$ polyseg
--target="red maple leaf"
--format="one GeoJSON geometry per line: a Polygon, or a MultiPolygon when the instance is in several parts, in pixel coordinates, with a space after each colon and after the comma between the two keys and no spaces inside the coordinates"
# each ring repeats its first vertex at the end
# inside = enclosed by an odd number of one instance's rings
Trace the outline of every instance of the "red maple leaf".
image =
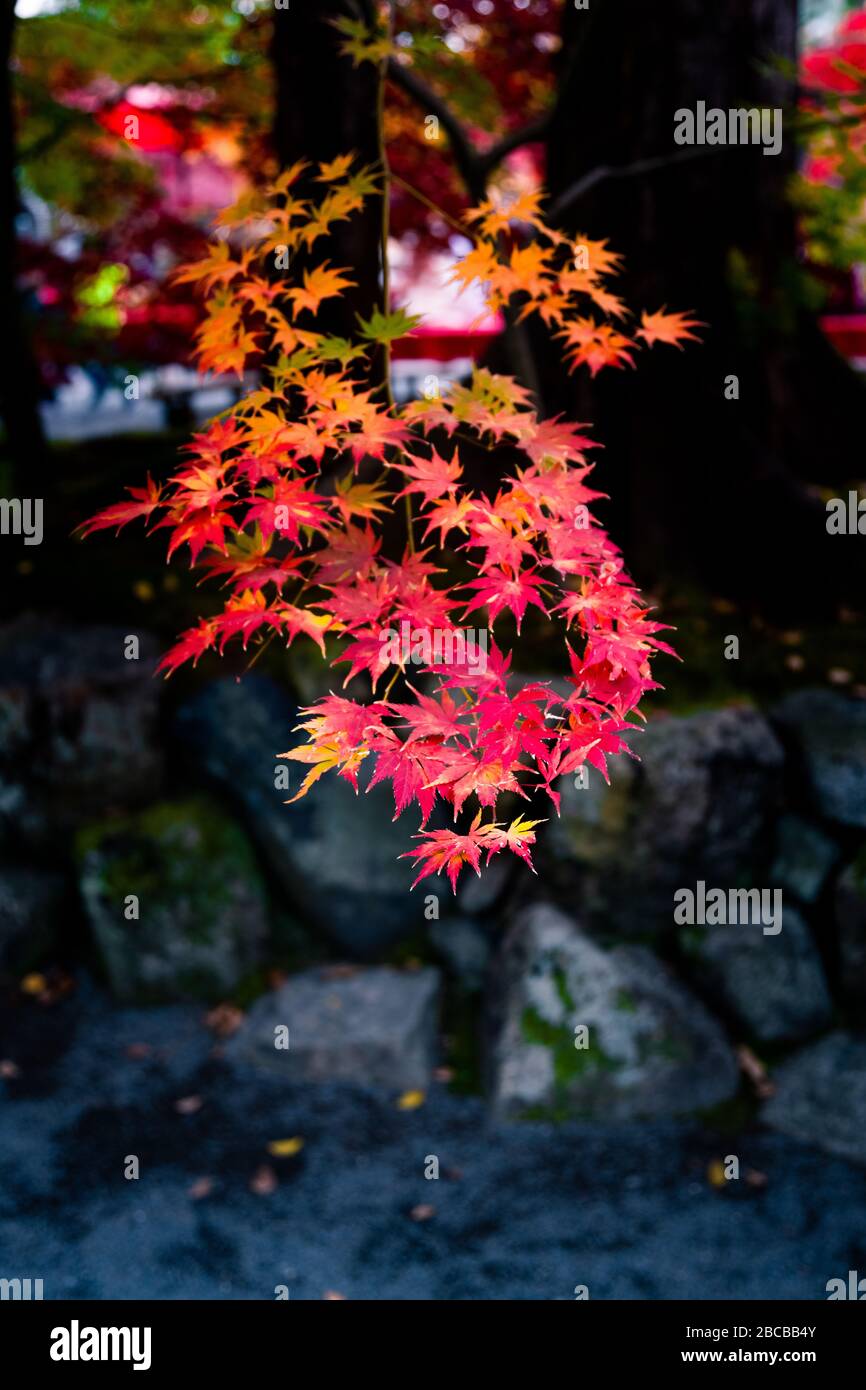
{"type": "Polygon", "coordinates": [[[112,504],[82,524],[78,529],[83,538],[104,528],[114,527],[119,530],[133,520],[140,517],[148,518],[161,503],[162,489],[148,476],[146,488],[127,488],[131,501],[112,504]]]}
{"type": "Polygon", "coordinates": [[[513,613],[519,634],[523,617],[528,604],[533,604],[546,615],[547,611],[538,593],[544,586],[542,581],[536,577],[535,571],[510,571],[503,568],[494,568],[484,573],[483,577],[469,582],[464,587],[477,590],[476,598],[466,607],[464,616],[480,607],[487,606],[490,625],[494,623],[498,615],[505,609],[513,613]]]}

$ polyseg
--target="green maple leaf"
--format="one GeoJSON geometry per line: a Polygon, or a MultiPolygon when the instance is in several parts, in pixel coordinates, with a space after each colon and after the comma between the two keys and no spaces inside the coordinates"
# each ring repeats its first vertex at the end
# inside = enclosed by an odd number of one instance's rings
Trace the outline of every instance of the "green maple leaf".
{"type": "Polygon", "coordinates": [[[367,321],[358,316],[362,336],[378,343],[390,345],[394,341],[407,335],[421,322],[421,316],[408,314],[405,309],[401,308],[385,314],[377,308],[367,321]]]}

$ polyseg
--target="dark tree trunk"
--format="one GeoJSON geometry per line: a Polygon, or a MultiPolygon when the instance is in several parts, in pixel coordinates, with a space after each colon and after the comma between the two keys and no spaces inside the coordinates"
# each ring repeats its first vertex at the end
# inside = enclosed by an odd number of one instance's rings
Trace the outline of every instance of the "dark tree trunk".
{"type": "Polygon", "coordinates": [[[604,238],[626,257],[625,296],[631,306],[690,310],[709,326],[682,354],[662,345],[640,355],[637,372],[604,371],[595,383],[567,381],[552,354],[544,370],[547,409],[574,409],[575,390],[606,448],[598,479],[613,496],[612,525],[639,577],[648,583],[675,570],[690,570],[722,591],[800,612],[822,593],[837,600],[863,579],[856,540],[826,535],[824,506],[802,486],[802,479],[842,488],[856,468],[839,441],[862,426],[866,393],[856,376],[823,339],[813,317],[799,306],[795,217],[785,191],[798,153],[790,123],[794,93],[789,82],[770,66],[774,58],[796,59],[796,0],[664,0],[594,0],[587,11],[566,4],[560,97],[547,148],[550,203],[569,232],[604,238]],[[708,108],[785,108],[782,152],[765,156],[760,146],[685,148],[674,143],[675,112],[702,103],[708,108]],[[620,169],[647,159],[661,166],[638,174],[604,177],[575,198],[575,184],[596,168],[620,169]],[[725,399],[725,381],[736,375],[740,399],[725,399]]]}
{"type": "MultiPolygon", "coordinates": [[[[357,18],[357,7],[349,0],[318,0],[315,4],[301,3],[275,11],[271,59],[276,80],[275,150],[282,169],[301,159],[317,164],[354,151],[360,164],[381,167],[379,102],[383,73],[369,61],[356,66],[340,53],[341,36],[331,22],[341,17],[357,18]]],[[[314,248],[313,264],[327,258],[333,266],[349,267],[358,287],[322,305],[316,328],[345,338],[357,334],[357,315],[367,318],[383,300],[383,206],[381,196],[368,198],[363,211],[334,226],[326,241],[321,239],[314,248]]],[[[300,184],[301,195],[320,200],[326,189],[313,181],[316,169],[309,170],[300,184]]],[[[381,384],[385,367],[383,353],[371,363],[371,378],[381,384]]]]}
{"type": "Polygon", "coordinates": [[[15,19],[14,0],[0,0],[0,180],[0,315],[7,351],[0,379],[0,411],[6,431],[7,447],[17,474],[17,486],[32,495],[45,493],[46,478],[36,476],[45,461],[46,450],[39,411],[38,374],[23,320],[22,308],[16,280],[17,248],[15,225],[19,202],[15,165],[15,138],[11,64],[15,19]]]}

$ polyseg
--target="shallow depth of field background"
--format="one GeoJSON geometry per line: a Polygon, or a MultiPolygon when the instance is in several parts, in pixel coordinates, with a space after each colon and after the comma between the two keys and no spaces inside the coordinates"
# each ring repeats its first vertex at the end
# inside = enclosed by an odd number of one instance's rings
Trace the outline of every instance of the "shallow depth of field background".
{"type": "MultiPolygon", "coordinates": [[[[866,535],[828,533],[827,500],[862,497],[866,294],[866,10],[840,3],[593,0],[586,11],[552,0],[395,1],[392,27],[414,71],[482,152],[514,132],[514,150],[470,179],[447,137],[426,139],[424,99],[396,79],[385,84],[384,131],[392,175],[390,260],[394,301],[426,316],[423,334],[394,346],[393,387],[398,400],[419,394],[426,375],[459,381],[477,361],[522,378],[545,413],[589,422],[604,447],[592,483],[610,497],[597,509],[683,659],[659,658],[638,763],[563,789],[563,816],[538,836],[537,875],[496,862],[481,879],[409,892],[410,816],[396,823],[382,787],[365,799],[326,778],[296,807],[275,784],[276,754],[291,746],[298,708],[339,683],[312,646],[206,658],[166,683],[152,674],[162,651],[208,607],[208,593],[139,526],[81,542],[74,528],[129,487],[166,475],[195,427],[236,400],[245,383],[197,377],[188,357],[198,304],[169,272],[202,251],[216,212],[294,158],[376,148],[376,71],[341,58],[327,16],[364,17],[370,4],[168,0],[20,4],[3,15],[0,307],[8,353],[0,378],[0,497],[44,499],[42,544],[0,534],[0,1276],[44,1278],[46,1298],[389,1298],[605,1298],[824,1298],[827,1281],[866,1267],[866,720],[863,610],[866,535]],[[552,222],[621,251],[628,302],[693,311],[703,342],[642,357],[637,370],[567,376],[559,349],[532,332],[523,353],[471,293],[458,300],[445,281],[465,243],[449,225],[490,190],[542,185],[552,222]],[[687,154],[673,144],[674,111],[696,104],[782,108],[785,140],[776,158],[748,146],[687,154]],[[709,886],[781,888],[784,928],[677,926],[672,894],[701,880],[709,886]],[[582,1022],[595,1039],[588,1054],[573,1045],[582,1022]],[[274,1050],[274,1028],[286,1023],[291,1047],[274,1050]]],[[[566,675],[561,635],[539,616],[525,627],[515,668],[553,681],[566,675]]]]}

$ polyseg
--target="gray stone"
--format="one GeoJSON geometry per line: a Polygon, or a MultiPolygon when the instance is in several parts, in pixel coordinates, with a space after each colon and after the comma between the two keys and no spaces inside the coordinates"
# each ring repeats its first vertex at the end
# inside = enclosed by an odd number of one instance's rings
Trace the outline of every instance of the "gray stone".
{"type": "Polygon", "coordinates": [[[847,826],[866,828],[866,702],[854,700],[833,691],[820,689],[800,691],[787,697],[773,711],[773,717],[797,757],[814,808],[819,815],[847,826]]]}
{"type": "Polygon", "coordinates": [[[769,873],[770,881],[787,893],[791,893],[804,903],[811,904],[817,900],[831,871],[840,858],[839,846],[816,826],[794,815],[784,815],[778,821],[776,835],[776,855],[769,873]]]}
{"type": "Polygon", "coordinates": [[[847,866],[837,881],[835,896],[842,988],[847,995],[862,1002],[866,1000],[866,849],[855,860],[847,866]]]}
{"type": "Polygon", "coordinates": [[[755,1038],[765,1043],[799,1039],[826,1027],[832,1019],[832,1003],[822,963],[807,922],[794,907],[783,904],[781,932],[766,935],[760,923],[701,925],[683,928],[679,939],[701,985],[755,1038]]]}
{"type": "Polygon", "coordinates": [[[159,649],[153,637],[116,628],[62,626],[27,616],[0,630],[0,761],[5,767],[4,781],[28,783],[49,827],[75,825],[114,806],[134,806],[158,793],[165,769],[156,731],[160,681],[153,676],[159,649]],[[139,638],[139,659],[125,659],[125,640],[130,634],[139,638]]]}
{"type": "Polygon", "coordinates": [[[757,874],[769,855],[773,820],[781,790],[783,751],[762,715],[749,707],[731,707],[682,718],[662,718],[651,721],[644,733],[629,736],[640,763],[623,756],[609,760],[610,786],[594,768],[589,770],[587,787],[577,787],[572,777],[561,778],[562,815],[549,826],[547,876],[559,898],[580,903],[581,919],[589,929],[613,936],[652,937],[673,930],[673,892],[700,877],[718,886],[740,881],[760,881],[757,874]]]}
{"type": "Polygon", "coordinates": [[[439,972],[431,968],[403,972],[389,967],[355,967],[316,968],[293,976],[276,991],[255,1001],[244,1023],[225,1046],[226,1059],[281,1074],[289,1081],[345,1081],[397,1090],[427,1089],[436,1062],[438,1013],[439,972]],[[288,1029],[288,1047],[277,1046],[282,1028],[288,1029]]]}
{"type": "Polygon", "coordinates": [[[50,827],[45,811],[27,788],[19,782],[7,781],[0,775],[0,849],[11,856],[21,852],[22,847],[32,847],[39,849],[50,846],[52,842],[50,827]]]}
{"type": "Polygon", "coordinates": [[[242,681],[216,681],[180,711],[176,725],[186,755],[241,803],[251,832],[282,888],[286,903],[330,935],[347,953],[364,960],[423,927],[424,898],[431,893],[446,902],[450,895],[442,879],[429,879],[412,895],[410,861],[398,857],[412,847],[415,827],[409,810],[395,823],[392,792],[383,784],[357,795],[346,781],[332,774],[322,777],[300,802],[285,804],[299,786],[306,769],[280,760],[277,756],[304,741],[296,731],[297,711],[285,694],[267,678],[249,676],[242,681]],[[289,790],[276,786],[275,771],[289,769],[289,790]]]}
{"type": "Polygon", "coordinates": [[[141,1003],[169,1002],[193,998],[215,1002],[226,996],[259,960],[268,925],[266,896],[254,856],[244,833],[218,806],[198,800],[157,804],[125,820],[117,819],[84,828],[76,838],[81,893],[89,925],[113,993],[123,1001],[141,1003]]]}
{"type": "Polygon", "coordinates": [[[563,1118],[567,1116],[620,1121],[708,1109],[732,1096],[738,1088],[737,1064],[720,1026],[649,950],[631,945],[604,950],[560,911],[543,902],[524,910],[508,934],[496,964],[488,1027],[487,1077],[494,1112],[501,1117],[563,1118]],[[588,1028],[588,1048],[577,1047],[579,1025],[588,1028]]]}
{"type": "Polygon", "coordinates": [[[428,930],[429,937],[434,947],[449,966],[462,985],[471,992],[481,989],[485,980],[492,952],[491,940],[487,932],[477,923],[460,915],[431,923],[428,930]]]}
{"type": "Polygon", "coordinates": [[[34,966],[54,943],[61,927],[68,898],[67,884],[61,874],[49,871],[4,864],[0,869],[0,967],[20,974],[34,966]]]}
{"type": "Polygon", "coordinates": [[[762,1118],[767,1125],[779,1132],[859,1163],[866,1163],[866,1038],[839,1031],[804,1049],[784,1063],[773,1075],[775,1093],[762,1110],[762,1118]]]}

